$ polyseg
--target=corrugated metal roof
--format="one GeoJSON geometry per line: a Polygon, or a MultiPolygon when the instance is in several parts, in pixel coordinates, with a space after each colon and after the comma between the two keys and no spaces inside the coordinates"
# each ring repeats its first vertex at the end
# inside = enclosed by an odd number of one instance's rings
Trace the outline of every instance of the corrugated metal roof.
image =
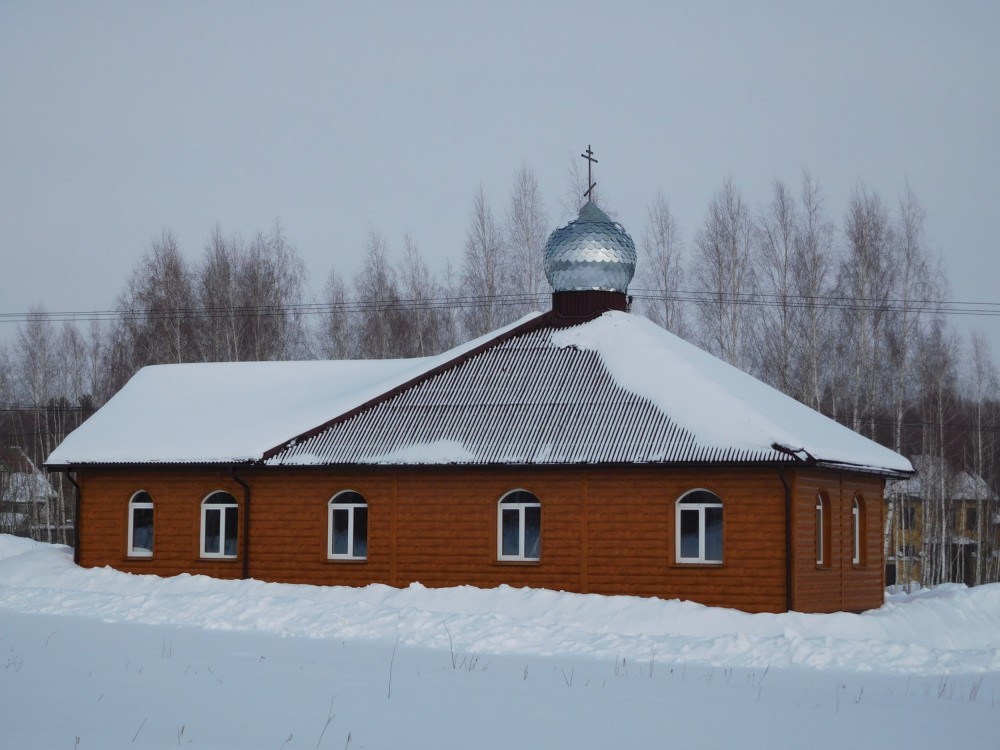
{"type": "Polygon", "coordinates": [[[551,344],[552,328],[543,327],[499,343],[283,450],[268,459],[268,465],[312,465],[380,463],[557,464],[749,462],[789,461],[789,455],[773,450],[737,450],[701,444],[649,400],[617,385],[596,352],[551,344]]]}

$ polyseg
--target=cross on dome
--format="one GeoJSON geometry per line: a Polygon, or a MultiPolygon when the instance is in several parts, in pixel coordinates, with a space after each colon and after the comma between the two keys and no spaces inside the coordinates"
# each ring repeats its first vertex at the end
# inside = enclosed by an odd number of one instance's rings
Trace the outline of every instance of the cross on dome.
{"type": "Polygon", "coordinates": [[[588,160],[588,189],[584,192],[583,196],[589,200],[592,198],[592,192],[596,185],[592,178],[592,165],[599,162],[593,155],[594,153],[591,148],[591,144],[588,144],[588,149],[580,156],[588,160]]]}

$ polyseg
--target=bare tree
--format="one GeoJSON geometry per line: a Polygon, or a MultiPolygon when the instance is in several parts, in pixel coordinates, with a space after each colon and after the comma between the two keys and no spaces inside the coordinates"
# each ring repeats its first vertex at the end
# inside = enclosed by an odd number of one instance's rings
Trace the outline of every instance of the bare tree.
{"type": "MultiPolygon", "coordinates": [[[[988,403],[996,402],[1000,388],[1000,379],[991,355],[989,344],[981,332],[976,332],[972,336],[967,389],[971,410],[972,423],[970,432],[969,467],[976,480],[993,475],[992,458],[997,448],[995,438],[995,426],[989,424],[988,403]]],[[[985,492],[986,487],[983,481],[976,481],[974,485],[977,491],[976,501],[976,528],[971,530],[978,544],[973,581],[976,586],[991,580],[988,564],[994,554],[989,533],[992,519],[998,511],[995,492],[985,492]]]]}
{"type": "Polygon", "coordinates": [[[752,319],[753,308],[748,305],[755,291],[754,229],[747,206],[731,180],[727,180],[713,198],[704,224],[695,237],[694,279],[699,297],[697,305],[700,341],[706,349],[733,365],[745,370],[751,369],[754,327],[752,319]]]}
{"type": "Polygon", "coordinates": [[[419,250],[418,244],[407,233],[404,237],[404,249],[399,268],[400,292],[403,300],[399,322],[403,326],[400,355],[405,356],[425,356],[442,351],[441,319],[443,314],[435,302],[438,292],[437,285],[419,250]]]}
{"type": "MultiPolygon", "coordinates": [[[[563,221],[568,221],[574,219],[588,199],[585,195],[588,189],[586,171],[581,169],[581,163],[579,157],[574,154],[570,154],[570,159],[565,174],[565,192],[561,202],[563,221]]],[[[589,199],[596,203],[598,192],[595,187],[589,199]]]]}
{"type": "Polygon", "coordinates": [[[641,295],[640,309],[645,316],[662,327],[680,336],[687,335],[683,306],[677,294],[684,288],[683,245],[677,223],[662,192],[658,190],[647,212],[647,223],[643,233],[639,265],[637,297],[641,295]]]}
{"type": "MultiPolygon", "coordinates": [[[[461,343],[462,313],[461,309],[452,304],[443,311],[441,317],[441,328],[440,333],[442,350],[448,350],[461,343]]],[[[442,293],[447,299],[455,300],[463,297],[459,275],[450,260],[446,260],[440,287],[442,293]]]]}
{"type": "Polygon", "coordinates": [[[884,203],[879,196],[861,186],[855,190],[848,208],[845,223],[847,250],[839,271],[837,293],[845,302],[841,307],[840,359],[848,366],[848,382],[842,384],[847,405],[849,425],[856,431],[875,437],[877,411],[886,374],[880,355],[886,339],[886,328],[893,285],[895,239],[892,225],[884,203]]]}
{"type": "Polygon", "coordinates": [[[14,384],[14,377],[12,371],[12,363],[8,345],[5,341],[0,341],[0,407],[9,407],[15,405],[14,384]]]}
{"type": "Polygon", "coordinates": [[[304,356],[306,337],[300,306],[305,278],[305,269],[294,248],[288,243],[280,220],[276,219],[269,234],[258,233],[250,244],[241,271],[240,286],[243,296],[242,309],[253,311],[248,316],[249,357],[255,361],[291,359],[304,356]]]}
{"type": "Polygon", "coordinates": [[[201,264],[197,274],[197,292],[199,304],[203,317],[199,347],[201,358],[206,361],[239,361],[244,358],[242,349],[243,341],[240,307],[241,302],[239,288],[241,242],[238,237],[226,238],[220,225],[215,224],[205,246],[201,264]]]}
{"type": "Polygon", "coordinates": [[[202,324],[200,328],[201,356],[208,361],[276,360],[303,357],[306,351],[306,330],[300,307],[305,279],[305,268],[294,249],[287,242],[280,221],[276,220],[270,234],[258,232],[247,246],[235,234],[230,240],[224,237],[220,227],[216,226],[210,235],[198,273],[197,288],[202,324]]]}
{"type": "Polygon", "coordinates": [[[180,253],[175,236],[168,230],[163,230],[160,236],[152,242],[132,274],[125,291],[120,297],[118,304],[120,328],[116,343],[121,348],[119,365],[125,367],[125,380],[140,367],[149,364],[171,363],[195,361],[200,357],[197,349],[198,333],[198,315],[193,280],[193,272],[180,253]]]}
{"type": "Polygon", "coordinates": [[[929,469],[921,477],[921,491],[923,502],[923,548],[922,584],[933,585],[949,579],[953,566],[951,502],[954,480],[949,457],[954,454],[955,431],[954,426],[959,414],[957,393],[958,381],[956,366],[959,351],[958,340],[946,327],[942,316],[932,319],[926,333],[920,339],[917,360],[919,383],[919,398],[920,420],[923,424],[921,452],[929,469]]]}
{"type": "MultiPolygon", "coordinates": [[[[42,306],[32,306],[23,327],[19,330],[15,346],[15,358],[13,369],[15,398],[20,406],[16,440],[30,456],[44,456],[56,446],[49,430],[48,406],[58,398],[57,386],[58,367],[57,354],[57,337],[42,306]]],[[[57,536],[57,527],[53,522],[57,509],[50,504],[50,498],[31,497],[28,504],[29,522],[32,537],[50,542],[60,541],[57,536]]]]}
{"type": "Polygon", "coordinates": [[[330,359],[345,359],[351,357],[352,349],[351,319],[348,309],[349,301],[345,282],[335,269],[331,269],[323,293],[323,299],[327,309],[323,315],[319,335],[319,348],[320,356],[330,359]]]}
{"type": "Polygon", "coordinates": [[[794,287],[801,306],[797,316],[796,339],[799,353],[795,380],[800,386],[795,396],[818,411],[822,404],[823,393],[829,382],[827,366],[832,357],[832,321],[827,299],[831,293],[830,274],[834,252],[834,228],[824,212],[822,195],[818,185],[804,171],[801,195],[801,211],[795,239],[794,287]]]}
{"type": "Polygon", "coordinates": [[[543,294],[550,290],[544,271],[544,247],[548,233],[544,205],[535,175],[527,166],[522,166],[515,179],[515,183],[510,192],[510,202],[506,217],[506,245],[509,250],[512,270],[512,287],[519,294],[525,296],[525,303],[517,306],[515,314],[522,315],[537,308],[542,301],[543,294]]]}
{"type": "Polygon", "coordinates": [[[23,326],[19,329],[15,345],[15,369],[14,373],[17,398],[20,403],[42,406],[51,398],[56,397],[57,355],[57,346],[56,335],[43,307],[39,305],[31,308],[23,326]]]}
{"type": "Polygon", "coordinates": [[[772,199],[762,212],[757,224],[756,236],[759,245],[757,274],[758,290],[762,297],[762,304],[759,313],[760,372],[764,380],[783,392],[799,396],[799,385],[795,377],[798,306],[796,282],[797,256],[800,246],[797,242],[799,217],[793,196],[782,181],[775,179],[772,184],[772,199]]]}
{"type": "Polygon", "coordinates": [[[480,336],[514,319],[515,312],[507,305],[512,291],[510,264],[506,255],[503,236],[490,208],[481,186],[474,198],[472,215],[466,239],[462,270],[463,296],[471,299],[464,309],[464,325],[467,338],[480,336]]]}
{"type": "Polygon", "coordinates": [[[113,394],[110,375],[107,365],[108,341],[107,328],[97,319],[90,321],[86,343],[86,356],[87,380],[89,384],[90,399],[83,404],[87,413],[84,418],[105,403],[113,394]]]}
{"type": "Polygon", "coordinates": [[[395,271],[390,259],[385,241],[378,233],[370,231],[363,266],[354,279],[354,295],[361,311],[354,326],[356,336],[354,350],[359,357],[380,359],[400,356],[401,345],[400,336],[402,330],[400,300],[395,271]]]}
{"type": "Polygon", "coordinates": [[[925,246],[923,230],[924,213],[908,185],[899,205],[899,215],[893,234],[895,242],[892,265],[892,291],[893,303],[885,324],[886,340],[883,357],[891,374],[889,398],[893,416],[892,447],[899,452],[903,447],[903,423],[905,411],[912,398],[912,391],[915,386],[912,362],[915,341],[920,337],[921,311],[940,306],[944,296],[943,270],[932,265],[925,246]]]}

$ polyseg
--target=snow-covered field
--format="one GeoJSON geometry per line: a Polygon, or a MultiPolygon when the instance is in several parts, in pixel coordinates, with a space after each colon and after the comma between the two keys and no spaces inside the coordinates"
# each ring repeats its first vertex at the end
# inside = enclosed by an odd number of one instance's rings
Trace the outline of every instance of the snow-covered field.
{"type": "Polygon", "coordinates": [[[654,748],[940,747],[960,743],[983,748],[1000,746],[1000,584],[970,589],[948,587],[892,598],[882,609],[860,615],[751,615],[681,602],[510,589],[326,588],[182,576],[169,579],[76,568],[67,549],[0,535],[0,702],[6,720],[0,734],[2,748],[505,748],[654,748]]]}

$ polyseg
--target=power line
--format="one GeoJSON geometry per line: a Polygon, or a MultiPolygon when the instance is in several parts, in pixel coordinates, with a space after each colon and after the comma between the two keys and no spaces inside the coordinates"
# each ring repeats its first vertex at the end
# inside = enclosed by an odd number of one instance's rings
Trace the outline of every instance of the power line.
{"type": "MultiPolygon", "coordinates": [[[[214,318],[243,318],[291,315],[334,315],[384,311],[465,309],[490,305],[505,307],[538,307],[548,304],[548,293],[520,293],[476,296],[443,296],[315,303],[291,303],[275,305],[219,306],[194,306],[157,309],[113,309],[85,311],[45,311],[0,313],[0,323],[26,323],[32,321],[65,322],[143,321],[214,318]]],[[[890,298],[874,300],[837,295],[787,295],[756,293],[712,293],[695,290],[678,290],[662,291],[638,288],[632,290],[632,299],[665,302],[851,311],[904,312],[916,314],[932,314],[989,317],[1000,316],[1000,303],[994,302],[890,298]]]]}

